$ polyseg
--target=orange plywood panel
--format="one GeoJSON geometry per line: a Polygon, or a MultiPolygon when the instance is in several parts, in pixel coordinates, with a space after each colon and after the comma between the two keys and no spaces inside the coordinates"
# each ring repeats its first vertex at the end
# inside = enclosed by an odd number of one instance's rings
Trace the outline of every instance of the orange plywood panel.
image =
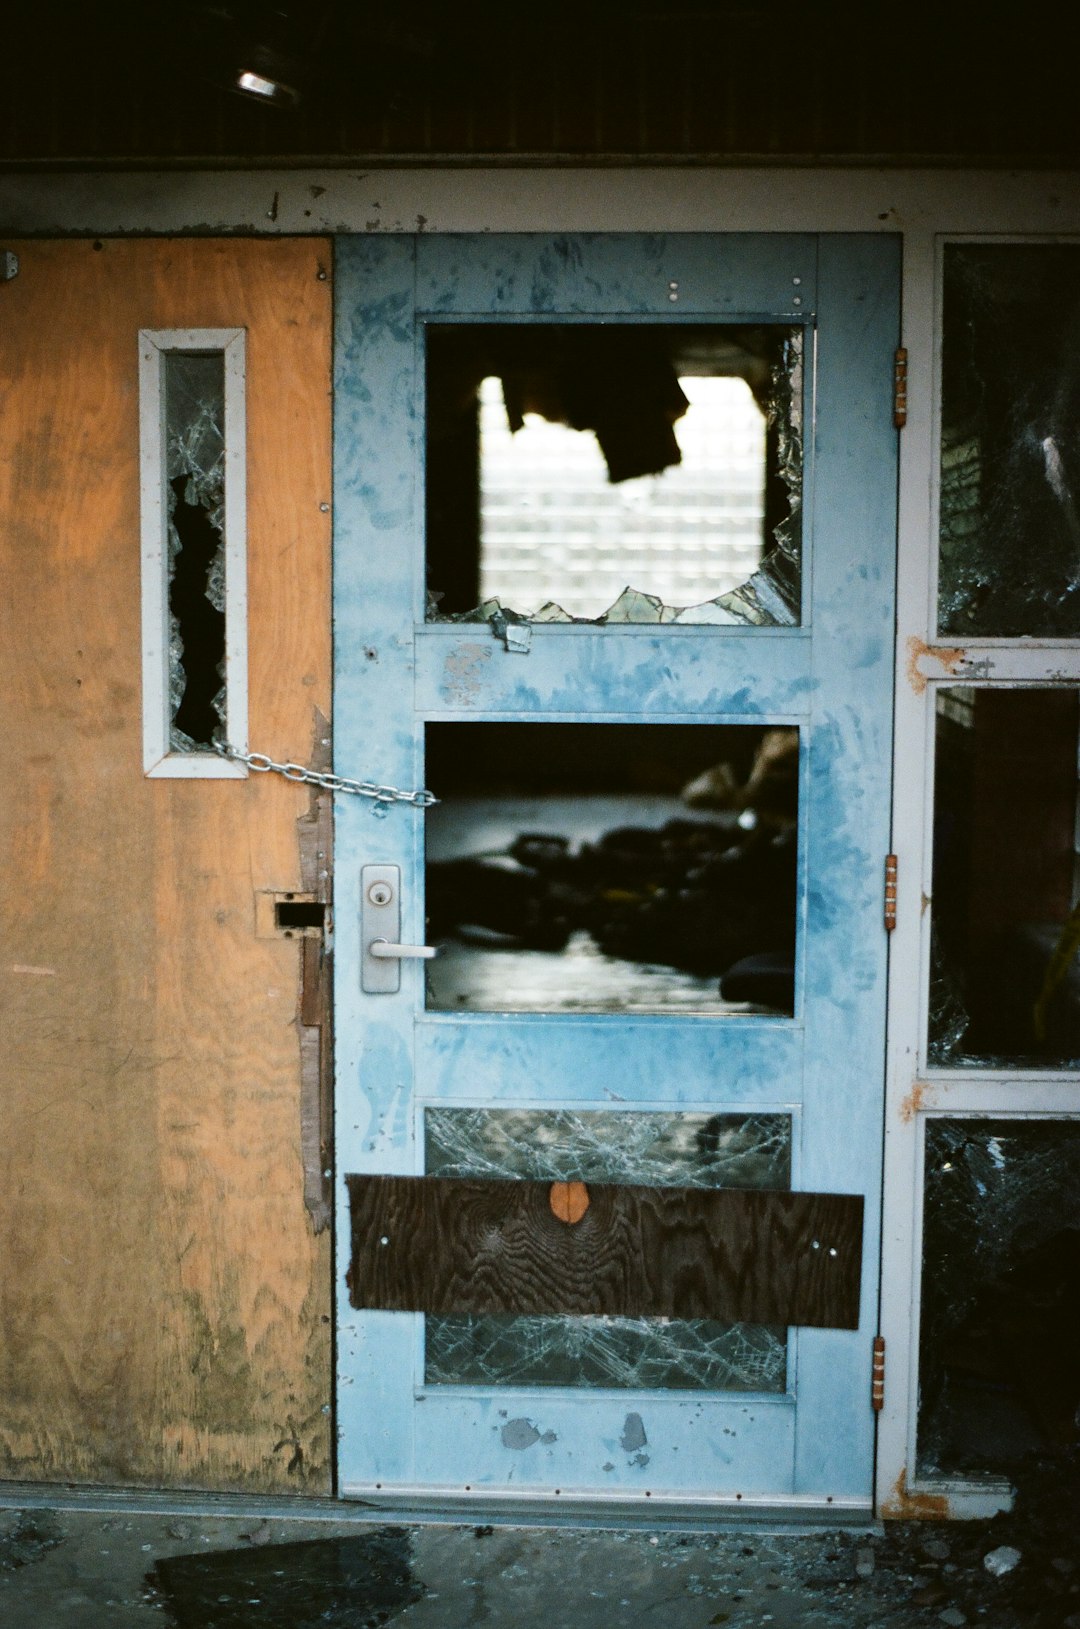
{"type": "Polygon", "coordinates": [[[5,871],[1,941],[6,1089],[0,1101],[0,1311],[6,1335],[0,1407],[0,1474],[22,1478],[324,1492],[329,1488],[330,1274],[327,1234],[315,1235],[304,1207],[300,1134],[300,940],[255,938],[255,894],[302,887],[296,822],[310,807],[305,790],[266,775],[235,781],[145,779],[141,765],[138,329],[243,326],[247,331],[250,730],[254,744],[278,758],[307,759],[330,702],[330,250],[324,240],[23,242],[18,278],[1,290],[0,637],[6,780],[0,815],[5,871]]]}

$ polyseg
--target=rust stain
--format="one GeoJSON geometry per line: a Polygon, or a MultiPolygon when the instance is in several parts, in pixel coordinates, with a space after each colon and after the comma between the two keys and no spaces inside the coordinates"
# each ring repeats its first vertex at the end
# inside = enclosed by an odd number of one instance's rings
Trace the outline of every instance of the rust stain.
{"type": "Polygon", "coordinates": [[[887,1520],[950,1520],[952,1515],[947,1496],[941,1494],[913,1493],[908,1492],[905,1467],[900,1473],[895,1482],[892,1493],[883,1501],[880,1511],[881,1518],[887,1520]]]}
{"type": "Polygon", "coordinates": [[[914,694],[919,697],[926,691],[928,679],[920,670],[918,664],[923,657],[930,657],[939,663],[944,671],[951,675],[966,658],[966,651],[963,647],[951,648],[931,646],[915,635],[908,637],[907,677],[914,694]]]}
{"type": "Polygon", "coordinates": [[[925,1096],[929,1089],[928,1082],[916,1082],[911,1091],[900,1105],[900,1118],[906,1124],[910,1123],[922,1107],[925,1096]]]}

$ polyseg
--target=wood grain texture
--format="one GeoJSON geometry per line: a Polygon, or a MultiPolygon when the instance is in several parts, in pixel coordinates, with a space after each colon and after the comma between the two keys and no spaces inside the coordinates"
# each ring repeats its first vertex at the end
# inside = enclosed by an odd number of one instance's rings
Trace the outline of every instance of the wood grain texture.
{"type": "Polygon", "coordinates": [[[326,1237],[315,1239],[305,1213],[300,1148],[299,941],[254,939],[254,892],[300,888],[296,819],[307,810],[306,791],[264,775],[241,781],[145,780],[141,765],[137,329],[245,326],[248,331],[250,701],[252,740],[279,760],[310,752],[315,708],[329,713],[329,456],[329,281],[325,242],[23,242],[0,343],[5,458],[0,461],[0,658],[5,708],[7,794],[0,808],[0,848],[8,871],[2,911],[5,1088],[0,1101],[0,1322],[0,1475],[48,1480],[325,1492],[329,1486],[330,1274],[326,1237]]]}
{"type": "Polygon", "coordinates": [[[353,1306],[445,1315],[505,1313],[679,1318],[847,1328],[858,1327],[863,1199],[859,1196],[771,1191],[685,1189],[589,1183],[589,1207],[572,1226],[552,1214],[550,1182],[349,1175],[352,1246],[350,1293],[353,1306]]]}

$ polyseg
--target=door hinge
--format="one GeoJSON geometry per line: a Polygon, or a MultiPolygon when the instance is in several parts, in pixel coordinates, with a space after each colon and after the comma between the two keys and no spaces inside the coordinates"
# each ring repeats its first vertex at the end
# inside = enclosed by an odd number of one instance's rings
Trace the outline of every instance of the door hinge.
{"type": "Polygon", "coordinates": [[[876,1413],[883,1409],[885,1382],[885,1339],[879,1335],[873,1340],[871,1406],[876,1413]]]}
{"type": "Polygon", "coordinates": [[[884,925],[887,932],[891,932],[895,929],[897,921],[897,855],[888,853],[885,860],[884,899],[884,925]]]}
{"type": "Polygon", "coordinates": [[[898,347],[894,354],[893,393],[893,416],[894,426],[898,429],[903,428],[907,421],[907,385],[908,353],[906,348],[898,347]]]}
{"type": "Polygon", "coordinates": [[[0,252],[0,281],[10,281],[18,275],[19,269],[19,262],[18,255],[12,251],[5,250],[0,252]]]}

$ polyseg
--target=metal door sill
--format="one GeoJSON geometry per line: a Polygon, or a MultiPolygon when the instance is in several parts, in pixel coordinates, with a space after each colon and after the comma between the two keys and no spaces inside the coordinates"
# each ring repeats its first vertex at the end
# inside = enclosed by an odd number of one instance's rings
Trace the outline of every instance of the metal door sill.
{"type": "Polygon", "coordinates": [[[689,1528],[727,1526],[737,1530],[802,1531],[855,1527],[878,1530],[871,1500],[810,1495],[761,1495],[650,1493],[555,1493],[550,1490],[439,1489],[421,1485],[376,1486],[372,1484],[346,1484],[341,1491],[342,1501],[362,1500],[367,1511],[376,1509],[410,1521],[438,1520],[627,1528],[689,1528]]]}

